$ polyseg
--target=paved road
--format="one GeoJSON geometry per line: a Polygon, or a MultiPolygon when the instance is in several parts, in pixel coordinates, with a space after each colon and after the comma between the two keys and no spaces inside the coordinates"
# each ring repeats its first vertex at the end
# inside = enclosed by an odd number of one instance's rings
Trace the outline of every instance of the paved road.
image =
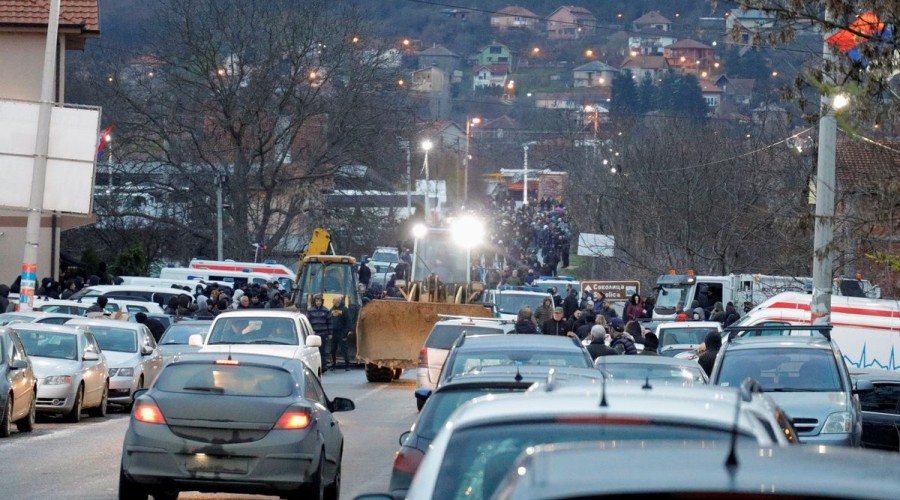
{"type": "MultiPolygon", "coordinates": [[[[79,424],[67,424],[51,420],[40,421],[32,434],[20,434],[14,430],[11,437],[0,441],[0,462],[3,466],[0,497],[7,499],[116,499],[117,485],[122,442],[129,416],[121,412],[112,412],[106,419],[86,418],[79,424]]],[[[387,491],[390,470],[399,435],[410,426],[416,415],[413,393],[415,384],[413,371],[406,373],[402,379],[390,384],[371,384],[366,382],[362,370],[326,372],[322,380],[329,397],[340,396],[352,398],[358,407],[355,411],[337,415],[345,436],[345,454],[343,464],[342,498],[351,499],[361,493],[387,491]]],[[[266,497],[188,493],[181,493],[180,498],[239,498],[258,499],[266,497]]]]}

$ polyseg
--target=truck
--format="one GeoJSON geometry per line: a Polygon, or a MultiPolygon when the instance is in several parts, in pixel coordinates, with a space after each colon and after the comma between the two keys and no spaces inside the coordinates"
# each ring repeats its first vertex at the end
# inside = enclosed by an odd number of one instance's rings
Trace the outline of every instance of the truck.
{"type": "MultiPolygon", "coordinates": [[[[686,274],[678,274],[673,271],[659,277],[654,289],[656,300],[652,318],[662,320],[675,320],[678,308],[688,312],[695,300],[705,309],[711,308],[715,302],[720,302],[724,305],[732,301],[739,313],[746,313],[757,305],[782,292],[812,293],[812,278],[755,274],[731,274],[727,276],[696,276],[690,271],[686,274]]],[[[858,276],[849,283],[847,278],[834,279],[832,293],[839,296],[852,294],[872,298],[880,298],[880,289],[858,276]]]]}
{"type": "Polygon", "coordinates": [[[356,327],[357,359],[365,364],[366,379],[370,382],[388,382],[399,377],[404,369],[413,369],[417,367],[420,352],[433,325],[444,315],[484,318],[492,317],[492,312],[487,307],[468,303],[474,291],[480,291],[483,286],[480,282],[469,282],[467,252],[458,250],[459,246],[447,228],[418,228],[413,257],[414,266],[410,277],[415,281],[397,280],[396,285],[403,299],[385,299],[369,301],[360,311],[356,327]]]}

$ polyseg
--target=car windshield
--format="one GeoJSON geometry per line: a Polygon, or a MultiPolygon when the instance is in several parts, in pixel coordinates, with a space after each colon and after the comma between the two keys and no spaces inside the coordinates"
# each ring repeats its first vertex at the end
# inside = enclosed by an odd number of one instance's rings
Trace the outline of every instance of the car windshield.
{"type": "Polygon", "coordinates": [[[137,352],[137,332],[131,329],[117,328],[105,326],[92,326],[89,327],[102,351],[111,351],[133,353],[137,352]]]}
{"type": "Polygon", "coordinates": [[[217,394],[233,396],[273,397],[286,397],[291,395],[295,384],[290,373],[282,369],[258,365],[195,363],[175,363],[167,366],[160,374],[154,386],[155,389],[166,392],[200,394],[217,394]]]}
{"type": "Polygon", "coordinates": [[[34,357],[43,357],[74,360],[76,359],[77,343],[75,335],[71,334],[28,330],[24,329],[15,329],[18,335],[27,355],[34,357]]]}
{"type": "Polygon", "coordinates": [[[764,391],[779,392],[835,392],[842,391],[842,383],[833,354],[830,350],[814,349],[792,349],[780,347],[776,348],[733,350],[727,351],[721,361],[721,369],[717,378],[717,385],[738,387],[745,378],[750,377],[759,382],[764,391]]]}
{"type": "Polygon", "coordinates": [[[289,318],[259,317],[225,317],[217,320],[209,336],[208,344],[266,344],[299,345],[298,339],[293,320],[289,318]]]}
{"type": "Polygon", "coordinates": [[[35,318],[28,316],[9,313],[0,314],[0,326],[5,326],[14,323],[27,323],[34,322],[35,318]]]}
{"type": "Polygon", "coordinates": [[[448,371],[451,376],[465,373],[478,371],[484,367],[499,366],[540,366],[590,368],[591,364],[582,352],[574,349],[566,351],[552,350],[531,351],[519,349],[510,349],[501,351],[495,350],[486,351],[470,350],[458,351],[453,360],[453,364],[448,371]]]}
{"type": "MultiPolygon", "coordinates": [[[[717,429],[677,423],[646,421],[639,419],[625,418],[613,420],[578,416],[572,418],[560,417],[555,421],[528,422],[491,425],[455,431],[452,435],[446,449],[453,451],[445,454],[439,469],[432,500],[478,500],[489,499],[518,456],[529,447],[543,444],[594,441],[643,440],[692,441],[725,441],[730,439],[729,429],[717,429]]],[[[742,434],[740,441],[755,441],[752,437],[742,434]]]]}
{"type": "Polygon", "coordinates": [[[98,290],[90,288],[83,288],[83,289],[73,294],[69,297],[69,300],[76,300],[89,297],[97,297],[103,294],[98,290]]]}
{"type": "Polygon", "coordinates": [[[376,251],[372,256],[370,260],[377,262],[382,262],[395,263],[400,261],[398,253],[390,252],[376,251]]]}
{"type": "Polygon", "coordinates": [[[683,306],[687,295],[691,287],[687,286],[680,287],[668,286],[663,285],[659,287],[656,299],[655,307],[658,309],[674,309],[679,305],[683,306]]]}
{"type": "Polygon", "coordinates": [[[474,398],[490,394],[498,394],[524,391],[526,387],[520,389],[480,387],[456,390],[452,389],[439,391],[429,397],[428,404],[424,406],[420,415],[416,422],[416,435],[428,439],[433,439],[453,412],[460,406],[474,398]]]}
{"type": "Polygon", "coordinates": [[[210,323],[204,324],[176,324],[169,327],[164,333],[160,340],[159,345],[185,345],[189,343],[190,336],[196,334],[204,335],[209,331],[210,323]]]}
{"type": "Polygon", "coordinates": [[[660,328],[658,334],[661,347],[678,344],[698,344],[703,343],[707,334],[713,331],[717,331],[716,327],[698,327],[694,328],[660,328]]]}
{"type": "Polygon", "coordinates": [[[633,364],[609,363],[599,368],[613,380],[658,380],[693,383],[705,383],[699,364],[696,368],[684,366],[669,365],[633,364]]]}
{"type": "Polygon", "coordinates": [[[441,349],[449,349],[464,331],[467,336],[472,336],[494,334],[502,334],[506,331],[499,327],[467,325],[438,324],[434,326],[425,343],[425,347],[441,349]]]}
{"type": "Polygon", "coordinates": [[[534,311],[540,306],[545,298],[549,298],[549,295],[529,293],[531,294],[519,293],[514,293],[505,292],[496,294],[496,304],[498,309],[501,313],[516,314],[523,307],[529,307],[534,311]]]}

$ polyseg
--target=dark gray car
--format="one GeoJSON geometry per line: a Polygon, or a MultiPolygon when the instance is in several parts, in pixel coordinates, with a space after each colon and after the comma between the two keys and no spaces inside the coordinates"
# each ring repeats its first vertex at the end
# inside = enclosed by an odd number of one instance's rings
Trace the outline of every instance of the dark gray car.
{"type": "Polygon", "coordinates": [[[900,452],[900,372],[877,369],[853,369],[850,374],[855,383],[861,380],[867,380],[875,386],[873,391],[859,395],[862,414],[862,445],[867,448],[874,448],[900,452]]]}
{"type": "Polygon", "coordinates": [[[36,408],[37,381],[33,372],[31,362],[15,332],[6,328],[0,328],[0,412],[0,438],[9,436],[13,422],[20,432],[30,432],[34,429],[36,408]]]}
{"type": "Polygon", "coordinates": [[[344,435],[331,413],[355,409],[353,402],[343,398],[328,399],[316,375],[302,362],[296,359],[250,354],[198,353],[184,356],[164,368],[150,390],[137,393],[123,448],[119,484],[119,498],[176,498],[179,490],[280,495],[286,498],[308,499],[339,498],[344,435]]]}

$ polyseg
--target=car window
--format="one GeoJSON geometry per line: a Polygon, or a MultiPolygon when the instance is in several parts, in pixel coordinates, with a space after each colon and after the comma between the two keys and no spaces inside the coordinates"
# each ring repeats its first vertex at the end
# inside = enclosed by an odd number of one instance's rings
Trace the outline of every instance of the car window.
{"type": "Polygon", "coordinates": [[[214,323],[209,337],[208,344],[266,344],[299,345],[297,334],[294,321],[290,318],[261,317],[233,317],[221,318],[214,323]]]}
{"type": "Polygon", "coordinates": [[[218,394],[236,396],[267,397],[287,397],[293,393],[293,378],[289,372],[280,368],[255,365],[235,364],[180,363],[169,365],[161,372],[154,386],[157,390],[176,393],[209,394],[218,394]]]}
{"type": "Polygon", "coordinates": [[[468,336],[494,334],[502,334],[506,331],[500,327],[465,325],[435,324],[425,342],[425,347],[441,349],[449,349],[464,331],[468,336]]]}
{"type": "Polygon", "coordinates": [[[718,331],[715,327],[697,327],[695,328],[669,328],[659,329],[658,336],[660,341],[660,345],[664,346],[676,344],[699,344],[704,342],[706,336],[709,332],[718,331]]]}
{"type": "Polygon", "coordinates": [[[319,384],[318,379],[308,369],[304,369],[304,398],[310,401],[318,402],[324,406],[328,407],[328,401],[323,389],[319,384]]]}
{"type": "Polygon", "coordinates": [[[420,415],[416,422],[416,435],[432,440],[453,412],[460,406],[474,398],[490,394],[500,394],[525,391],[526,387],[524,385],[521,389],[505,388],[491,388],[487,387],[459,390],[443,390],[432,395],[428,400],[428,404],[424,406],[420,415]]]}
{"type": "Polygon", "coordinates": [[[890,414],[898,414],[898,403],[900,403],[900,384],[888,383],[875,383],[875,391],[864,393],[859,395],[862,410],[865,411],[890,414]]]}
{"type": "MultiPolygon", "coordinates": [[[[460,430],[453,433],[446,447],[453,453],[446,453],[440,466],[432,500],[478,500],[489,499],[518,456],[529,447],[541,444],[567,443],[591,441],[640,440],[728,441],[731,437],[729,430],[690,426],[683,423],[649,422],[643,425],[639,423],[612,423],[580,418],[580,422],[566,422],[562,416],[557,422],[528,422],[492,425],[460,430]]],[[[753,437],[742,433],[740,439],[756,441],[753,437]]]]}
{"type": "Polygon", "coordinates": [[[392,252],[384,252],[376,251],[372,256],[370,260],[380,262],[387,262],[392,263],[399,262],[399,254],[392,252]]]}
{"type": "Polygon", "coordinates": [[[47,324],[56,324],[60,325],[65,323],[72,318],[62,317],[53,317],[49,318],[46,318],[39,321],[40,323],[47,324]]]}
{"type": "Polygon", "coordinates": [[[84,353],[91,352],[99,354],[101,351],[99,345],[93,335],[89,332],[84,334],[84,353]]]}
{"type": "Polygon", "coordinates": [[[550,298],[549,295],[526,294],[508,293],[500,293],[495,296],[495,302],[499,311],[503,313],[512,314],[516,314],[523,307],[530,307],[533,311],[540,307],[545,298],[550,298]]]}
{"type": "Polygon", "coordinates": [[[458,351],[453,360],[453,364],[449,372],[450,376],[477,371],[484,367],[509,365],[510,366],[545,366],[568,367],[592,367],[583,353],[576,350],[568,351],[554,351],[550,350],[538,351],[517,350],[502,351],[493,350],[489,351],[466,350],[458,351]]]}
{"type": "Polygon", "coordinates": [[[27,356],[44,357],[74,360],[76,359],[76,339],[75,335],[63,333],[36,331],[21,329],[16,329],[27,356]]]}
{"type": "Polygon", "coordinates": [[[695,367],[655,365],[645,364],[634,364],[608,363],[601,366],[600,370],[609,375],[612,380],[663,380],[693,383],[694,382],[705,383],[705,381],[699,365],[695,367]]]}
{"type": "Polygon", "coordinates": [[[787,392],[835,392],[843,390],[843,384],[833,355],[830,350],[814,349],[794,349],[767,348],[763,349],[730,350],[725,353],[717,379],[717,385],[737,387],[749,376],[759,383],[764,391],[787,392]]]}
{"type": "Polygon", "coordinates": [[[159,345],[188,345],[190,336],[196,334],[205,335],[208,331],[210,327],[210,323],[205,324],[174,324],[167,329],[160,340],[159,345]]]}
{"type": "Polygon", "coordinates": [[[134,353],[138,351],[138,344],[137,331],[129,329],[104,326],[93,326],[92,324],[89,328],[100,347],[104,351],[110,351],[134,353]]]}

